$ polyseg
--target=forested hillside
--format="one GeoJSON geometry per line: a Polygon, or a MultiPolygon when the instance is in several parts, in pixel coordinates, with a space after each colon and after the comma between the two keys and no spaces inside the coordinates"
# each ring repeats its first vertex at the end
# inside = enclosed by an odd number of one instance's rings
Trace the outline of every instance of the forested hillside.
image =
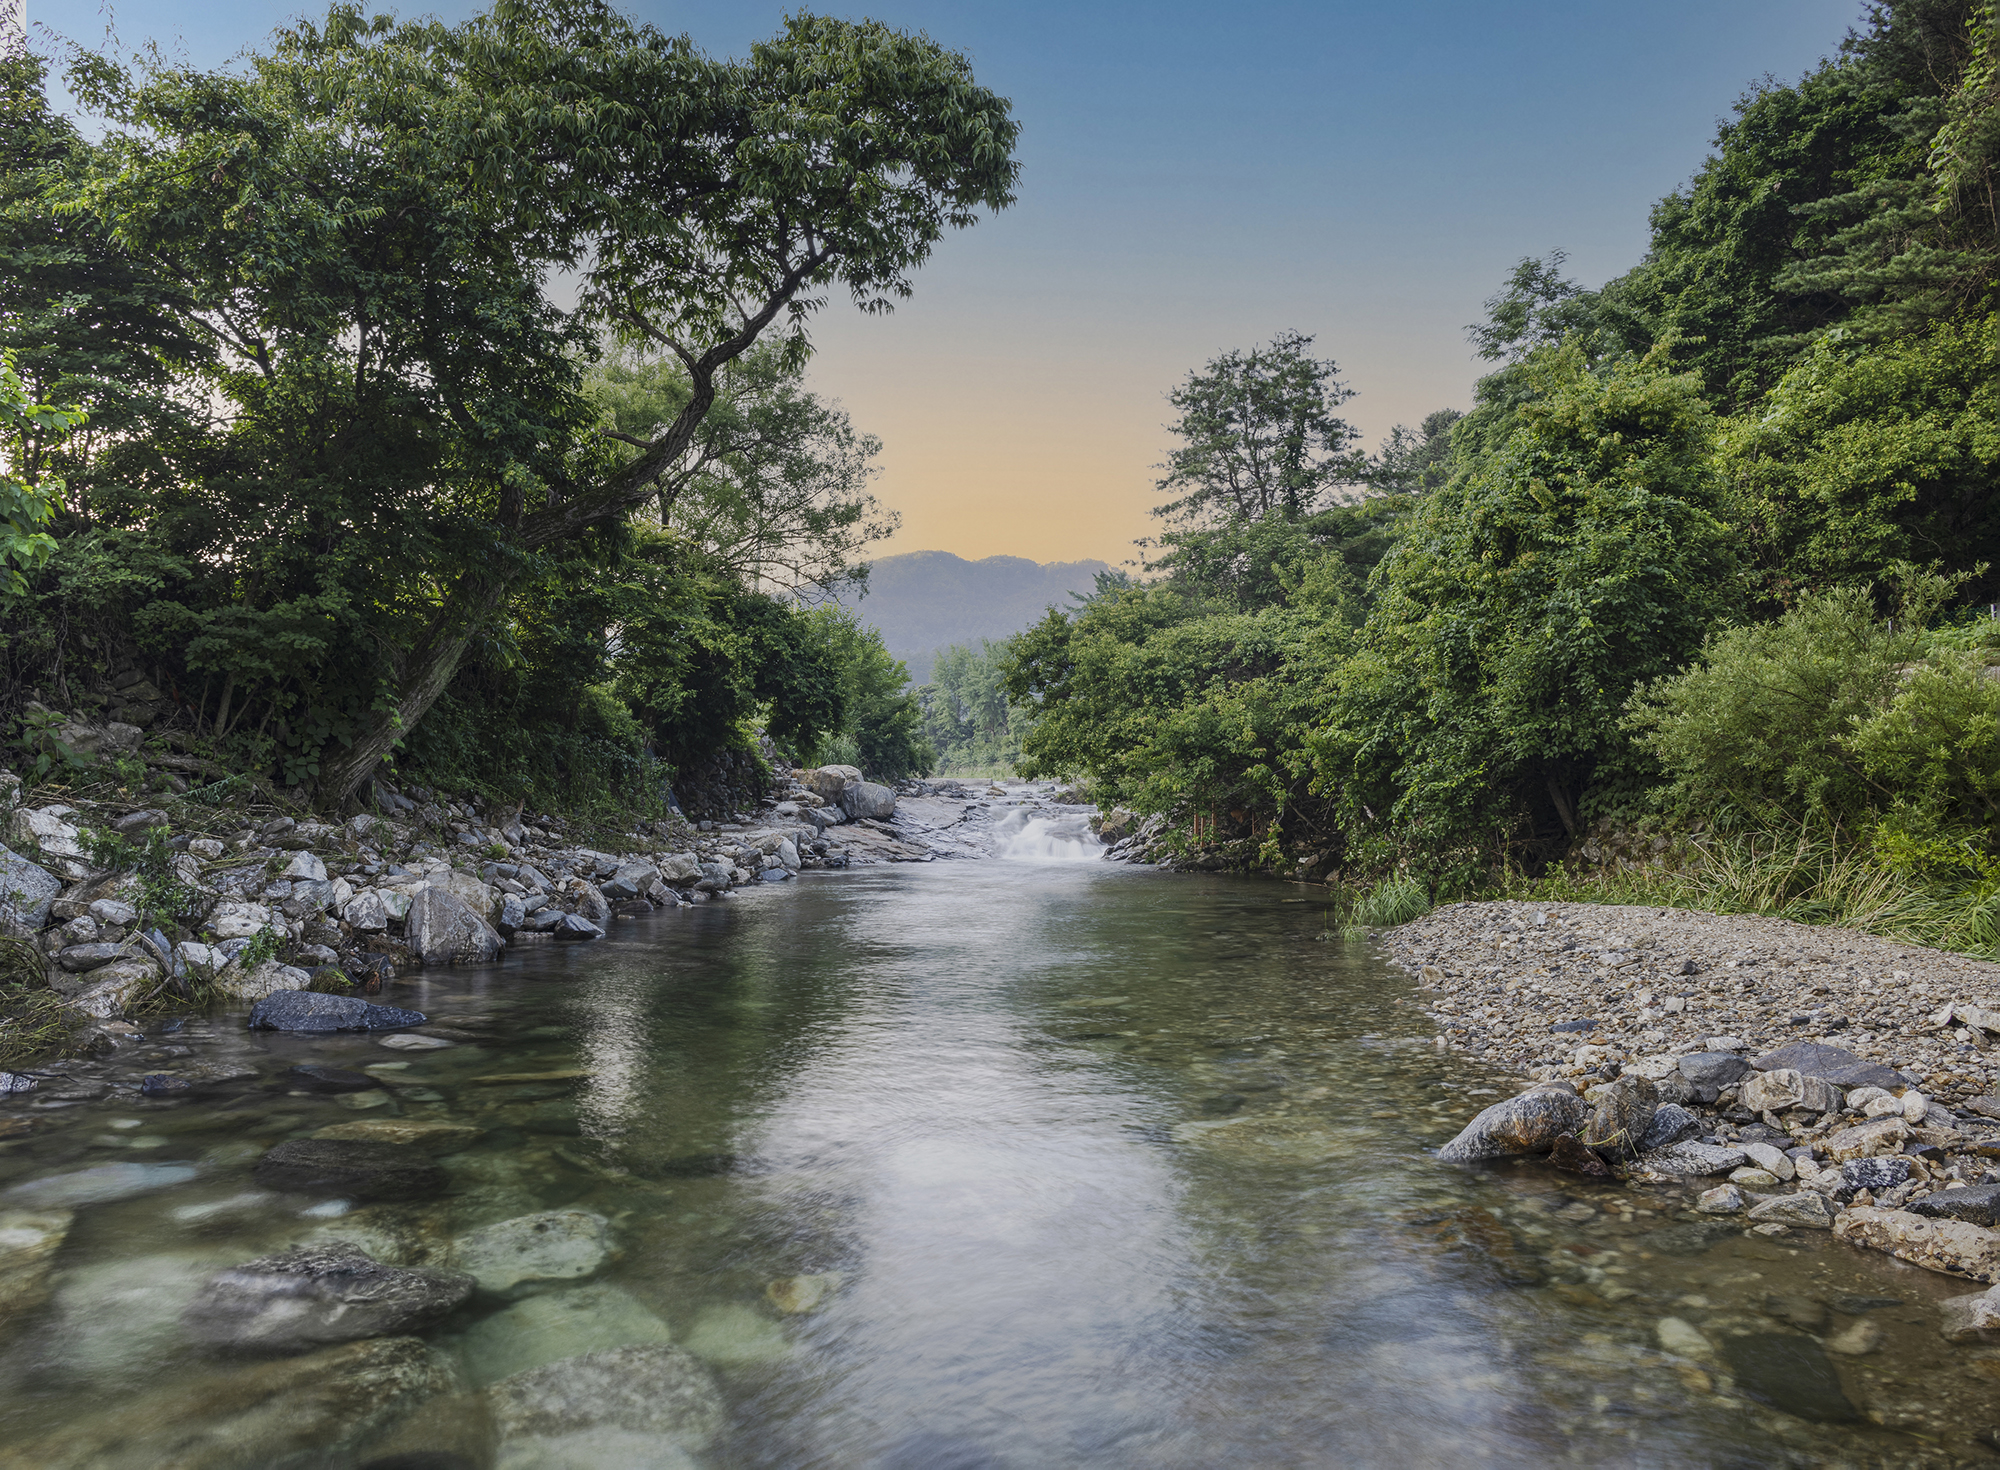
{"type": "Polygon", "coordinates": [[[1090,591],[1097,574],[1111,569],[1102,560],[1038,563],[1023,557],[993,556],[971,561],[944,551],[918,551],[874,558],[861,597],[843,593],[841,599],[864,624],[878,631],[892,656],[905,663],[917,684],[929,683],[934,659],[947,647],[1006,637],[1037,621],[1049,605],[1067,605],[1071,594],[1090,591]]]}
{"type": "Polygon", "coordinates": [[[12,763],[37,780],[197,781],[245,775],[280,797],[333,809],[363,804],[382,769],[504,801],[659,807],[672,781],[690,803],[756,760],[761,735],[793,757],[864,751],[884,776],[918,765],[917,707],[878,637],[838,610],[804,611],[788,591],[842,578],[895,523],[868,491],[878,444],[802,383],[812,314],[839,297],[873,311],[911,293],[913,274],[943,238],[1012,201],[1016,122],[962,58],[918,34],[800,14],[741,61],[719,60],[589,0],[497,8],[459,25],[393,20],[340,4],[226,72],[78,54],[66,79],[90,117],[53,112],[41,62],[0,59],[0,709],[12,763]],[[558,271],[577,281],[574,305],[556,305],[543,286],[558,271]]]}
{"type": "Polygon", "coordinates": [[[1648,859],[1595,878],[1599,891],[1835,917],[1981,949],[2000,942],[2000,659],[1989,603],[2000,594],[2000,179],[2000,27],[1992,7],[1955,0],[1890,0],[1813,75],[1747,93],[1692,180],[1653,210],[1651,249],[1629,272],[1593,291],[1565,277],[1561,253],[1517,265],[1470,334],[1490,368],[1464,416],[1443,412],[1365,456],[1340,412],[1350,390],[1309,339],[1292,334],[1212,359],[1174,391],[1179,446],[1166,469],[1149,582],[1048,617],[1009,648],[1006,691],[1036,716],[1021,768],[1089,778],[1102,802],[1168,814],[1191,862],[1265,865],[1366,889],[1365,914],[1388,915],[1458,892],[1581,882],[1575,861],[1616,849],[1648,859]]]}

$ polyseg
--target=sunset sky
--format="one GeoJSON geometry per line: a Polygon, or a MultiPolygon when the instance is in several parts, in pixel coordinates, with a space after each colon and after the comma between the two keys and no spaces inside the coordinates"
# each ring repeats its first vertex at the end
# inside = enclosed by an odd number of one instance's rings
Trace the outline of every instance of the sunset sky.
{"type": "MultiPolygon", "coordinates": [[[[1629,267],[1644,250],[1648,207],[1696,169],[1732,100],[1764,73],[1789,81],[1832,53],[1861,10],[1858,0],[1687,0],[1671,5],[1532,3],[1133,5],[892,0],[851,11],[917,30],[970,55],[979,81],[1012,98],[1024,127],[1020,203],[944,244],[894,316],[863,318],[837,301],[818,321],[814,382],[886,442],[877,494],[904,515],[904,530],[885,550],[1123,561],[1147,529],[1155,466],[1167,445],[1165,392],[1206,357],[1293,328],[1314,334],[1359,394],[1348,410],[1371,446],[1394,424],[1466,402],[1478,369],[1463,332],[1516,258],[1564,247],[1577,276],[1592,285],[1629,267]]],[[[151,41],[200,65],[221,65],[301,8],[278,0],[124,0],[113,9],[80,0],[29,0],[41,51],[58,35],[95,45],[113,14],[124,47],[151,41]]],[[[650,0],[629,12],[727,55],[771,33],[788,5],[757,0],[670,5],[650,0]]],[[[390,7],[459,19],[474,5],[390,7]]]]}

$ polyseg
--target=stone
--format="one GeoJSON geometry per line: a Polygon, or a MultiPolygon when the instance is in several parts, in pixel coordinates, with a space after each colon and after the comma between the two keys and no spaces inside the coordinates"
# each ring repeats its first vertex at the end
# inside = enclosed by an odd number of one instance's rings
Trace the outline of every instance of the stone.
{"type": "Polygon", "coordinates": [[[2000,1286],[1987,1291],[1949,1298],[1938,1303],[1942,1317],[1940,1333],[1948,1341],[1958,1344],[1991,1343],[2000,1342],[2000,1286]]]}
{"type": "Polygon", "coordinates": [[[1837,1372],[1813,1338],[1795,1334],[1749,1334],[1724,1337],[1721,1346],[1723,1356],[1743,1393],[1794,1416],[1815,1423],[1850,1423],[1862,1417],[1843,1391],[1837,1372]]]}
{"type": "Polygon", "coordinates": [[[787,870],[795,873],[801,869],[801,859],[796,844],[788,838],[779,842],[775,855],[787,870]]]}
{"type": "Polygon", "coordinates": [[[1838,1206],[1821,1194],[1809,1190],[1798,1193],[1769,1197],[1751,1206],[1747,1218],[1760,1223],[1775,1223],[1804,1228],[1830,1229],[1840,1211],[1838,1206]]]}
{"type": "Polygon", "coordinates": [[[835,764],[809,770],[804,774],[803,783],[824,802],[833,803],[839,802],[848,784],[863,781],[862,771],[852,766],[835,764]]]}
{"type": "Polygon", "coordinates": [[[1760,1071],[1794,1070],[1806,1076],[1818,1077],[1842,1089],[1869,1085],[1897,1089],[1907,1086],[1909,1080],[1891,1068],[1865,1060],[1845,1049],[1811,1041],[1796,1041],[1754,1059],[1752,1065],[1760,1071]]]}
{"type": "Polygon", "coordinates": [[[1605,1161],[1574,1134],[1564,1134],[1557,1138],[1549,1155],[1549,1163],[1555,1168],[1588,1177],[1609,1178],[1611,1171],[1605,1161]]]}
{"type": "Polygon", "coordinates": [[[14,812],[9,834],[12,845],[38,851],[41,866],[51,869],[73,881],[80,881],[93,872],[82,845],[80,829],[63,819],[75,811],[67,807],[48,807],[39,809],[19,809],[14,812]]]}
{"type": "Polygon", "coordinates": [[[805,1315],[816,1310],[841,1281],[841,1273],[820,1273],[794,1276],[772,1281],[766,1286],[765,1297],[776,1309],[788,1315],[805,1315]]]}
{"type": "Polygon", "coordinates": [[[1699,1116],[1675,1103],[1665,1103],[1658,1107],[1639,1142],[1639,1152],[1644,1153],[1659,1149],[1687,1138],[1699,1132],[1703,1125],[1699,1116]]]}
{"type": "Polygon", "coordinates": [[[420,1405],[452,1390],[456,1381],[449,1361],[416,1338],[399,1337],[346,1344],[306,1355],[231,1368],[147,1392],[124,1391],[107,1397],[102,1412],[81,1415],[42,1435],[18,1439],[0,1451],[0,1465],[12,1470],[261,1470],[357,1462],[355,1452],[420,1405]]]}
{"type": "Polygon", "coordinates": [[[37,1211],[0,1211],[0,1323],[41,1306],[48,1296],[48,1280],[54,1257],[67,1235],[74,1218],[71,1211],[61,1209],[37,1211]]]}
{"type": "Polygon", "coordinates": [[[334,1139],[290,1139],[276,1145],[262,1156],[253,1169],[253,1178],[263,1187],[278,1191],[340,1196],[360,1200],[395,1200],[427,1198],[443,1193],[448,1183],[442,1168],[424,1151],[406,1145],[334,1139]]]}
{"type": "Polygon", "coordinates": [[[596,923],[586,918],[580,913],[561,915],[551,930],[558,941],[587,941],[602,938],[605,931],[596,923]]]}
{"type": "Polygon", "coordinates": [[[1688,1081],[1696,1086],[1721,1088],[1733,1085],[1751,1069],[1748,1061],[1729,1051],[1709,1051],[1683,1057],[1679,1063],[1679,1070],[1688,1081]]]}
{"type": "Polygon", "coordinates": [[[1696,1177],[1725,1174],[1745,1164],[1746,1156],[1740,1149],[1686,1141],[1642,1154],[1637,1162],[1643,1167],[1660,1173],[1696,1177]]]}
{"type": "Polygon", "coordinates": [[[316,1033],[347,1031],[381,1031],[425,1024],[426,1016],[421,1012],[371,1003],[358,997],[331,995],[299,989],[277,991],[258,1002],[252,1009],[247,1023],[250,1029],[316,1033]]]}
{"type": "Polygon", "coordinates": [[[0,1191],[0,1207],[35,1211],[74,1208],[133,1198],[195,1179],[197,1170],[188,1164],[117,1163],[91,1166],[81,1170],[32,1179],[0,1191]]]}
{"type": "Polygon", "coordinates": [[[314,1132],[312,1138],[409,1145],[435,1158],[461,1151],[482,1137],[486,1130],[473,1124],[435,1119],[384,1118],[359,1120],[328,1125],[314,1132]]]}
{"type": "Polygon", "coordinates": [[[608,1222],[603,1216],[576,1210],[542,1212],[498,1222],[468,1234],[455,1242],[453,1261],[476,1277],[481,1290],[501,1295],[541,1282],[579,1279],[595,1273],[609,1255],[608,1222]]]}
{"type": "Polygon", "coordinates": [[[524,1437],[546,1438],[610,1429],[636,1434],[671,1436],[686,1453],[700,1453],[716,1438],[724,1424],[724,1403],[707,1371],[686,1351],[664,1344],[639,1344],[589,1352],[512,1375],[494,1384],[488,1394],[504,1443],[524,1437]]]}
{"type": "Polygon", "coordinates": [[[1546,1153],[1555,1146],[1557,1139],[1583,1126],[1590,1108],[1572,1091],[1539,1088],[1495,1104],[1481,1111],[1457,1136],[1438,1151],[1440,1161],[1462,1163],[1513,1155],[1546,1153]]]}
{"type": "Polygon", "coordinates": [[[488,1316],[469,1328],[460,1341],[460,1350],[473,1384],[482,1387],[518,1373],[590,1352],[630,1345],[669,1343],[671,1335],[666,1323],[629,1293],[607,1284],[590,1284],[581,1287],[532,1295],[488,1316]]]}
{"type": "Polygon", "coordinates": [[[47,869],[0,845],[0,932],[11,929],[28,932],[39,931],[49,922],[51,904],[61,894],[63,882],[47,869]]]}
{"type": "Polygon", "coordinates": [[[1751,1074],[1740,1083],[1740,1098],[1743,1106],[1754,1112],[1782,1112],[1795,1107],[1817,1112],[1833,1111],[1841,1106],[1840,1094],[1833,1084],[1818,1076],[1811,1076],[1790,1068],[1781,1068],[1751,1074]]]}
{"type": "Polygon", "coordinates": [[[788,1355],[791,1347],[779,1325],[765,1314],[743,1304],[731,1302],[711,1306],[698,1315],[682,1340],[688,1351],[705,1362],[726,1368],[772,1363],[788,1355]]]}
{"type": "Polygon", "coordinates": [[[280,878],[294,881],[321,882],[327,881],[328,875],[323,859],[309,851],[296,851],[279,874],[280,878]]]}
{"type": "Polygon", "coordinates": [[[446,1049],[455,1046],[456,1042],[443,1037],[422,1035],[405,1032],[398,1032],[378,1038],[378,1044],[388,1049],[400,1051],[421,1051],[446,1049]]]}
{"type": "Polygon", "coordinates": [[[606,900],[617,902],[643,897],[650,886],[661,877],[659,869],[649,862],[632,862],[620,866],[611,878],[599,886],[606,900]]]}
{"type": "Polygon", "coordinates": [[[1665,1317],[1656,1323],[1655,1336],[1662,1351],[1676,1356],[1694,1358],[1708,1358],[1713,1356],[1713,1346],[1693,1325],[1678,1317],[1665,1317]]]}
{"type": "Polygon", "coordinates": [[[473,1278],[461,1272],[393,1267],[380,1264],[352,1245],[333,1243],[321,1246],[298,1247],[218,1273],[183,1313],[182,1322],[191,1339],[211,1347],[295,1353],[331,1344],[420,1331],[436,1323],[473,1293],[473,1278]]]}
{"type": "Polygon", "coordinates": [[[1777,1176],[1761,1168],[1746,1166],[1732,1171],[1728,1178],[1730,1182],[1750,1191],[1762,1191],[1776,1188],[1780,1181],[1777,1176]]]}
{"type": "Polygon", "coordinates": [[[1735,1183],[1728,1183],[1704,1191],[1698,1198],[1695,1207],[1698,1212],[1715,1215],[1726,1215],[1739,1213],[1745,1208],[1745,1201],[1741,1190],[1735,1183]]]}
{"type": "Polygon", "coordinates": [[[1911,1136],[1909,1125],[1899,1115],[1878,1119],[1830,1134],[1823,1141],[1823,1146],[1833,1159],[1842,1163],[1857,1159],[1900,1153],[1911,1136]]]}
{"type": "Polygon", "coordinates": [[[1988,1228],[2000,1227],[2000,1183],[1989,1183],[1965,1188],[1944,1190],[1926,1197],[1909,1201],[1904,1208],[1913,1213],[1932,1218],[1958,1220],[1988,1228]]]}
{"type": "Polygon", "coordinates": [[[1932,1219],[1903,1210],[1854,1205],[1842,1212],[1833,1227],[1836,1238],[1879,1250],[1931,1270],[1992,1284],[2000,1281],[2000,1233],[1962,1221],[1932,1219]]]}
{"type": "Polygon", "coordinates": [[[88,972],[122,957],[126,951],[121,943],[94,942],[67,946],[56,955],[57,961],[64,970],[74,973],[88,972]]]}
{"type": "Polygon", "coordinates": [[[138,910],[134,905],[114,898],[100,898],[90,903],[87,912],[90,918],[100,924],[125,927],[129,928],[137,922],[138,910]]]}
{"type": "Polygon", "coordinates": [[[1795,1166],[1793,1160],[1775,1146],[1766,1143],[1753,1141],[1739,1141],[1735,1146],[1742,1150],[1751,1164],[1767,1172],[1776,1180],[1791,1180],[1795,1174],[1795,1166]]]}
{"type": "Polygon", "coordinates": [[[520,896],[508,894],[501,901],[494,925],[498,933],[504,938],[511,940],[527,920],[527,908],[524,899],[520,896]]]}
{"type": "Polygon", "coordinates": [[[311,983],[311,975],[306,970],[274,960],[265,960],[247,969],[239,963],[227,964],[215,977],[215,987],[233,1000],[259,1003],[282,993],[307,991],[311,983]]]}
{"type": "Polygon", "coordinates": [[[22,1074],[0,1071],[0,1096],[12,1094],[22,1094],[35,1090],[38,1084],[35,1078],[22,1074]]]}
{"type": "Polygon", "coordinates": [[[1636,1153],[1658,1107],[1658,1096],[1654,1083],[1643,1077],[1622,1075],[1612,1082],[1592,1091],[1593,1110],[1580,1135],[1581,1140],[1588,1148],[1636,1153]]]}
{"type": "Polygon", "coordinates": [[[847,785],[840,795],[839,804],[852,819],[890,820],[895,814],[896,798],[894,792],[888,787],[862,780],[847,785]]]}
{"type": "Polygon", "coordinates": [[[1850,1190],[1866,1189],[1877,1192],[1896,1187],[1908,1180],[1912,1172],[1911,1159],[1899,1154],[1858,1158],[1840,1164],[1839,1173],[1843,1186],[1850,1190]]]}
{"type": "Polygon", "coordinates": [[[1864,1319],[1851,1324],[1841,1332],[1824,1337],[1821,1344],[1829,1352],[1845,1356],[1864,1356],[1879,1347],[1883,1339],[1883,1329],[1875,1322],[1864,1319]]]}
{"type": "Polygon", "coordinates": [[[292,1067],[287,1074],[287,1080],[294,1085],[311,1091],[335,1093],[352,1093],[379,1087],[381,1080],[363,1073],[321,1064],[307,1064],[292,1067]]]}
{"type": "Polygon", "coordinates": [[[432,886],[414,896],[405,923],[405,941],[414,959],[425,965],[487,962],[498,956],[506,943],[487,921],[450,890],[432,886]]]}
{"type": "Polygon", "coordinates": [[[364,889],[354,895],[341,909],[340,916],[355,931],[363,933],[381,933],[387,930],[390,918],[389,910],[381,893],[373,889],[364,889]]]}
{"type": "Polygon", "coordinates": [[[226,900],[217,904],[210,912],[207,922],[208,931],[218,940],[251,938],[271,928],[276,920],[271,908],[266,905],[245,900],[226,900]]]}

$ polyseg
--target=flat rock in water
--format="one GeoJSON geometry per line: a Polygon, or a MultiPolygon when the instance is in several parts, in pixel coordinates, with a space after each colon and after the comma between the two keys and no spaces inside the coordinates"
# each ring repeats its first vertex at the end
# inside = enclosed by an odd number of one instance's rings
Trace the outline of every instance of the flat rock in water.
{"type": "Polygon", "coordinates": [[[1812,1338],[1800,1335],[1771,1333],[1724,1337],[1721,1342],[1722,1353],[1743,1392],[1799,1418],[1818,1423],[1847,1423],[1859,1420],[1861,1415],[1845,1394],[1832,1362],[1812,1338]]]}
{"type": "Polygon", "coordinates": [[[364,1073],[326,1065],[310,1064],[292,1067],[286,1078],[295,1085],[309,1090],[334,1093],[358,1092],[381,1086],[379,1080],[364,1073]]]}
{"type": "Polygon", "coordinates": [[[195,1179],[197,1170],[190,1164],[119,1163],[99,1165],[65,1174],[47,1176],[17,1184],[0,1193],[0,1205],[12,1209],[51,1210],[107,1203],[131,1198],[195,1179]]]}
{"type": "Polygon", "coordinates": [[[526,1437],[546,1438],[605,1430],[671,1436],[686,1451],[697,1454],[714,1439],[724,1425],[724,1403],[706,1369],[688,1353],[668,1345],[635,1345],[591,1352],[512,1375],[493,1385],[488,1394],[496,1422],[505,1441],[526,1437]]]}
{"type": "Polygon", "coordinates": [[[1637,1162],[1642,1166],[1662,1173],[1696,1177],[1727,1173],[1744,1165],[1747,1156],[1739,1149],[1688,1141],[1678,1143],[1642,1154],[1637,1162]]]}
{"type": "Polygon", "coordinates": [[[595,1284],[531,1296],[480,1320],[464,1334],[460,1346],[470,1376],[479,1387],[524,1371],[593,1351],[639,1344],[667,1344],[672,1336],[665,1322],[628,1293],[610,1285],[595,1284]]]}
{"type": "Polygon", "coordinates": [[[1610,1167],[1596,1153],[1574,1134],[1564,1134],[1557,1139],[1549,1156],[1549,1163],[1555,1168],[1588,1177],[1610,1178],[1610,1167]]]}
{"type": "MultiPolygon", "coordinates": [[[[2000,1184],[1983,1184],[1955,1190],[1945,1190],[1924,1198],[1909,1201],[1904,1208],[1913,1213],[1932,1218],[1953,1219],[1988,1228],[2000,1226],[2000,1184]]],[[[1871,1160],[1871,1163],[1889,1162],[1885,1160],[1871,1160]]]]}
{"type": "Polygon", "coordinates": [[[38,1306],[46,1299],[48,1278],[54,1256],[66,1237],[74,1216],[66,1210],[0,1212],[0,1322],[38,1306]]]}
{"type": "Polygon", "coordinates": [[[1747,1214],[1749,1218],[1760,1223],[1774,1223],[1805,1228],[1830,1229],[1839,1211],[1838,1206],[1820,1194],[1809,1190],[1792,1194],[1769,1197],[1752,1206],[1747,1214]]]}
{"type": "Polygon", "coordinates": [[[426,1198],[443,1192],[448,1182],[442,1168],[423,1151],[406,1145],[331,1139],[291,1139],[276,1145],[259,1160],[252,1173],[259,1185],[277,1191],[335,1195],[360,1200],[393,1200],[426,1198]]]}
{"type": "Polygon", "coordinates": [[[1591,1110],[1572,1090],[1537,1089],[1492,1105],[1481,1112],[1452,1140],[1440,1149],[1437,1158],[1447,1162],[1470,1162],[1514,1155],[1544,1153],[1555,1147],[1557,1139],[1581,1127],[1591,1110]]]}
{"type": "Polygon", "coordinates": [[[441,1050],[458,1044],[445,1038],[400,1032],[380,1038],[378,1044],[392,1050],[411,1051],[441,1050]]]}
{"type": "Polygon", "coordinates": [[[216,1275],[185,1311],[181,1320],[190,1337],[211,1347],[285,1352],[418,1331],[436,1323],[473,1293],[473,1277],[461,1272],[383,1266],[352,1245],[336,1244],[300,1247],[226,1270],[216,1275]]]}
{"type": "Polygon", "coordinates": [[[454,1261],[477,1278],[480,1289],[501,1294],[531,1283],[584,1278],[600,1268],[609,1252],[606,1218],[579,1210],[543,1212],[498,1222],[468,1234],[456,1243],[454,1261]]]}
{"type": "Polygon", "coordinates": [[[1872,1086],[1899,1089],[1909,1085],[1909,1079],[1893,1069],[1864,1059],[1845,1049],[1812,1041],[1799,1041],[1789,1043],[1754,1059],[1751,1065],[1760,1071],[1794,1070],[1807,1077],[1819,1077],[1841,1088],[1872,1086]]]}
{"type": "Polygon", "coordinates": [[[334,995],[302,990],[279,990],[254,1004],[248,1020],[249,1028],[314,1033],[353,1031],[391,1030],[424,1024],[426,1018],[421,1012],[373,1004],[358,997],[334,995]]]}
{"type": "Polygon", "coordinates": [[[385,1118],[360,1120],[329,1125],[314,1132],[312,1138],[413,1146],[431,1156],[442,1156],[462,1150],[482,1136],[486,1130],[475,1125],[441,1120],[385,1118]]]}

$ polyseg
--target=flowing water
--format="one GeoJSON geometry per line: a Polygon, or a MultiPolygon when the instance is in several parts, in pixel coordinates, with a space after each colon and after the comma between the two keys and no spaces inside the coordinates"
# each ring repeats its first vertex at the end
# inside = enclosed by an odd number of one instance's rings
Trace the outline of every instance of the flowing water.
{"type": "MultiPolygon", "coordinates": [[[[1437,1165],[1427,1152],[1512,1082],[1435,1051],[1407,981],[1356,943],[1326,938],[1323,909],[1287,885],[1062,861],[1082,837],[1023,821],[1003,860],[833,873],[623,925],[597,945],[539,949],[487,970],[433,973],[383,998],[425,1009],[460,1039],[436,1051],[390,1051],[377,1038],[250,1036],[222,1016],[158,1038],[155,1057],[251,1062],[258,1075],[187,1103],[48,1099],[0,1113],[28,1130],[0,1143],[0,1211],[68,1201],[78,1209],[49,1306],[0,1327],[0,1444],[86,1419],[119,1396],[213,1370],[178,1337],[179,1310],[206,1272],[311,1236],[449,1232],[535,1210],[574,1206],[611,1217],[621,1251],[589,1290],[617,1289],[599,1333],[668,1336],[713,1366],[732,1419],[705,1466],[925,1470],[1067,1467],[1943,1465],[1985,1463],[2000,1361],[1938,1339],[1935,1301],[1965,1287],[1805,1232],[1771,1240],[1689,1212],[1690,1194],[1593,1185],[1531,1164],[1470,1171],[1437,1165]],[[445,1162],[455,1192],[441,1209],[362,1207],[256,1192],[248,1169],[264,1147],[338,1121],[385,1116],[466,1120],[487,1132],[445,1162]],[[305,1061],[376,1069],[388,1088],[342,1098],[291,1093],[285,1069],[305,1061]]],[[[480,1300],[433,1334],[477,1383],[576,1348],[480,1300]]]]}

